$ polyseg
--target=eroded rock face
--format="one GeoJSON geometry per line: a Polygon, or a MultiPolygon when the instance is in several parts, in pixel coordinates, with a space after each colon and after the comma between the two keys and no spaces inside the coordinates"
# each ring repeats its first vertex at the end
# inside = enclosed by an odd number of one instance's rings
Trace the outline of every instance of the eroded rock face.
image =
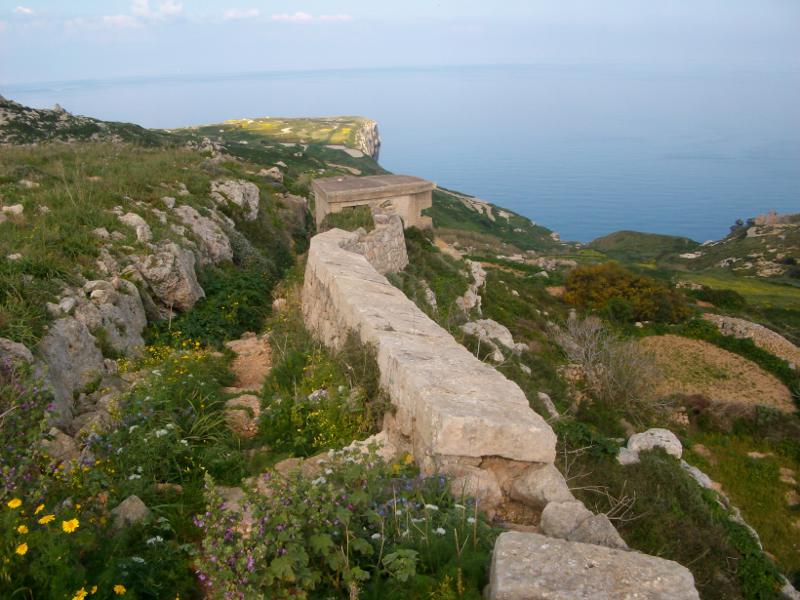
{"type": "Polygon", "coordinates": [[[403,224],[399,216],[393,215],[374,214],[375,228],[369,233],[360,228],[356,233],[358,237],[345,244],[346,249],[361,254],[366,257],[370,264],[381,274],[400,272],[408,265],[408,257],[404,239],[403,224]]]}
{"type": "Polygon", "coordinates": [[[214,201],[220,204],[226,204],[231,203],[242,209],[244,216],[246,220],[255,220],[258,215],[260,198],[259,189],[255,184],[244,180],[218,180],[211,183],[211,196],[214,201]]]}
{"type": "Polygon", "coordinates": [[[493,554],[489,587],[487,593],[488,600],[597,600],[601,599],[654,600],[700,600],[691,572],[677,563],[643,554],[550,538],[533,533],[505,532],[498,537],[493,554]]]}
{"type": "Polygon", "coordinates": [[[118,217],[122,223],[134,229],[139,242],[149,242],[152,238],[152,233],[150,228],[146,221],[139,215],[135,213],[129,212],[118,217]]]}
{"type": "Polygon", "coordinates": [[[136,269],[152,291],[155,297],[168,309],[183,311],[191,309],[197,301],[205,295],[197,280],[195,269],[195,259],[193,253],[173,243],[169,242],[161,245],[158,252],[146,256],[135,264],[136,269]]]}
{"type": "Polygon", "coordinates": [[[184,224],[194,233],[199,243],[200,254],[199,259],[201,265],[214,264],[224,261],[229,261],[233,259],[233,254],[229,238],[215,221],[207,217],[202,216],[196,209],[187,205],[176,206],[173,211],[184,224]]]}
{"type": "Polygon", "coordinates": [[[60,422],[70,422],[73,393],[84,388],[98,378],[104,371],[104,361],[95,339],[85,325],[74,317],[64,317],[54,321],[49,327],[48,332],[39,344],[39,350],[48,367],[48,378],[52,387],[55,399],[55,417],[60,422]]]}

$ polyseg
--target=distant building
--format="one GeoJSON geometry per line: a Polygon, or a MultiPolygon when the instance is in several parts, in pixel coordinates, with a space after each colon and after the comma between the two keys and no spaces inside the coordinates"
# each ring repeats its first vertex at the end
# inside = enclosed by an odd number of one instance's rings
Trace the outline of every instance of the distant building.
{"type": "Polygon", "coordinates": [[[315,218],[318,228],[328,213],[336,213],[356,207],[366,205],[399,215],[405,227],[417,227],[423,229],[432,227],[431,217],[421,215],[423,210],[432,206],[432,192],[435,187],[434,183],[417,177],[404,175],[378,175],[365,177],[341,176],[315,179],[312,186],[315,200],[315,218]]]}

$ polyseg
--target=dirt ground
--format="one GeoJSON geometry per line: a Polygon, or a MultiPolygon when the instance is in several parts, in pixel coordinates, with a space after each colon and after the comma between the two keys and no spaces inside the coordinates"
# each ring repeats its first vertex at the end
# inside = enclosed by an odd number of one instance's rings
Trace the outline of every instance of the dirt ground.
{"type": "Polygon", "coordinates": [[[795,409],[789,389],[776,378],[751,361],[701,340],[695,340],[673,335],[646,337],[641,344],[654,353],[661,371],[661,379],[656,386],[659,394],[664,396],[677,393],[688,394],[700,394],[717,401],[744,404],[761,404],[791,413],[795,409]]]}
{"type": "Polygon", "coordinates": [[[266,335],[260,336],[250,333],[245,333],[242,338],[225,343],[236,355],[230,367],[236,378],[233,386],[230,391],[260,391],[263,382],[271,367],[271,350],[266,335]]]}

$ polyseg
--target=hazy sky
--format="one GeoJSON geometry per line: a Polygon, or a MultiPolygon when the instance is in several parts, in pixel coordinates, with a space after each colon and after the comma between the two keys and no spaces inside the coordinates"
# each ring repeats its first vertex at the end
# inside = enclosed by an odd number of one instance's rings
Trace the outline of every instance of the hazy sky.
{"type": "Polygon", "coordinates": [[[800,0],[242,0],[215,2],[208,0],[0,0],[0,84],[120,77],[253,71],[399,66],[516,63],[621,63],[657,67],[719,67],[785,70],[800,68],[800,0]]]}

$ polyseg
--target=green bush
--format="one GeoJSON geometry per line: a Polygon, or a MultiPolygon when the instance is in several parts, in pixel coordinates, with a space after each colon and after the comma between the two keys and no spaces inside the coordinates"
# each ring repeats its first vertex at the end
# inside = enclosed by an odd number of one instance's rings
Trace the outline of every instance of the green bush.
{"type": "Polygon", "coordinates": [[[724,289],[715,289],[704,286],[700,289],[691,289],[687,291],[688,295],[697,300],[708,302],[719,308],[735,310],[745,308],[747,305],[746,299],[740,294],[734,290],[724,289]]]}
{"type": "Polygon", "coordinates": [[[679,322],[687,318],[691,312],[683,296],[663,283],[650,277],[634,273],[620,266],[616,263],[611,262],[594,265],[583,265],[572,270],[567,277],[565,283],[565,300],[575,305],[605,312],[607,316],[634,321],[679,322]]]}
{"type": "Polygon", "coordinates": [[[265,502],[261,491],[248,490],[243,510],[251,513],[255,529],[249,534],[243,533],[242,513],[222,510],[222,501],[209,478],[206,488],[207,511],[196,517],[196,524],[204,533],[203,552],[199,561],[200,577],[216,595],[240,594],[244,597],[296,598],[315,597],[387,598],[432,597],[434,593],[451,592],[455,598],[480,599],[495,533],[487,524],[472,501],[451,496],[444,477],[423,478],[415,475],[406,462],[388,465],[376,457],[373,450],[368,456],[355,452],[332,452],[318,475],[307,477],[296,471],[286,476],[267,473],[260,483],[272,501],[265,502]]]}

